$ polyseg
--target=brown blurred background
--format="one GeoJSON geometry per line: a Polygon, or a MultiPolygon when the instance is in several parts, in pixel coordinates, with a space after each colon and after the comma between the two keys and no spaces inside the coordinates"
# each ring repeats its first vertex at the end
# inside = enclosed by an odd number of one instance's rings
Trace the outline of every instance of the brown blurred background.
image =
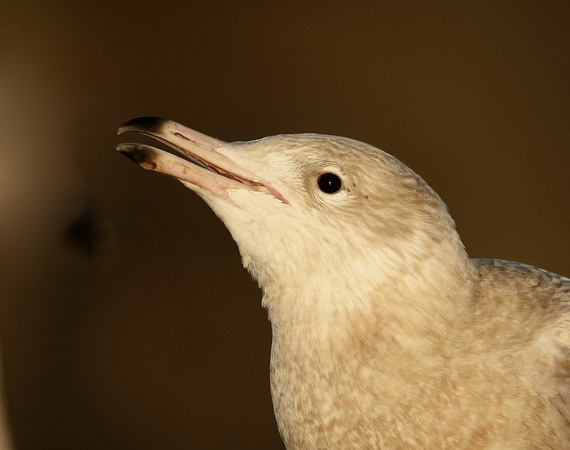
{"type": "Polygon", "coordinates": [[[569,144],[570,140],[569,2],[415,2],[353,1],[228,2],[183,1],[94,2],[1,0],[0,9],[0,321],[8,410],[19,449],[89,449],[282,448],[273,417],[269,388],[270,327],[260,303],[261,294],[241,266],[237,249],[221,223],[198,197],[173,180],[144,171],[113,150],[115,143],[140,137],[113,135],[123,121],[142,115],[164,116],[224,140],[247,140],[277,133],[314,132],[342,135],[365,141],[392,153],[424,177],[448,204],[470,256],[517,260],[570,276],[569,144]],[[64,236],[83,210],[85,193],[97,212],[103,242],[88,254],[64,236]]]}

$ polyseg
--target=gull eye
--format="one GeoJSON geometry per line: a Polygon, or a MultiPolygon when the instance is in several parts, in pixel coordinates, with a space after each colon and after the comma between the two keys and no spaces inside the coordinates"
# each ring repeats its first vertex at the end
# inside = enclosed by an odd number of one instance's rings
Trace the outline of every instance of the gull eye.
{"type": "Polygon", "coordinates": [[[329,194],[333,194],[339,191],[342,187],[342,182],[339,176],[329,172],[319,175],[317,182],[319,187],[322,192],[329,194]]]}

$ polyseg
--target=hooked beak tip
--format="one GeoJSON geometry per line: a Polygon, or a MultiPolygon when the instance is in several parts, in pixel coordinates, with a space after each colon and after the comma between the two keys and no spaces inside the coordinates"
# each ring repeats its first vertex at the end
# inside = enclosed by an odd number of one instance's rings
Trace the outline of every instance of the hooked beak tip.
{"type": "Polygon", "coordinates": [[[119,127],[116,132],[117,135],[130,131],[148,133],[158,133],[169,120],[164,118],[156,117],[141,117],[133,119],[126,122],[119,127]]]}

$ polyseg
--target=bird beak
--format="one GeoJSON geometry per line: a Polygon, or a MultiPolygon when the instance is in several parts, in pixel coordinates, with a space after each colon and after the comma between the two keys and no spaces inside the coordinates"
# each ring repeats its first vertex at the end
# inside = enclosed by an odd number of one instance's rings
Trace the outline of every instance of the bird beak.
{"type": "Polygon", "coordinates": [[[286,204],[290,204],[282,195],[261,178],[238,165],[228,157],[216,150],[226,142],[208,136],[167,119],[152,117],[142,117],[128,121],[117,130],[117,135],[126,132],[135,132],[150,136],[174,149],[187,158],[181,158],[167,152],[145,144],[125,143],[116,146],[117,150],[147,170],[152,170],[175,178],[192,187],[200,188],[222,198],[228,198],[228,190],[244,189],[254,191],[263,192],[276,198],[286,204]]]}

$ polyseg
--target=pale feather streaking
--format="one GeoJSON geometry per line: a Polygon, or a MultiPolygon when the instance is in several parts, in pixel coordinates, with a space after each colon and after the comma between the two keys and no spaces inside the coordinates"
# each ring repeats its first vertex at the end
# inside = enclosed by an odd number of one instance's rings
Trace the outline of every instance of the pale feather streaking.
{"type": "Polygon", "coordinates": [[[504,261],[469,259],[442,200],[418,175],[392,156],[369,145],[346,138],[313,134],[281,135],[248,142],[225,143],[165,119],[141,118],[127,122],[118,132],[134,131],[152,136],[183,154],[185,159],[143,144],[121,144],[116,148],[143,167],[172,176],[200,195],[226,225],[239,247],[244,265],[263,288],[263,301],[272,324],[271,387],[275,413],[281,435],[287,449],[384,448],[494,448],[562,448],[570,446],[570,280],[534,267],[504,261]]]}

